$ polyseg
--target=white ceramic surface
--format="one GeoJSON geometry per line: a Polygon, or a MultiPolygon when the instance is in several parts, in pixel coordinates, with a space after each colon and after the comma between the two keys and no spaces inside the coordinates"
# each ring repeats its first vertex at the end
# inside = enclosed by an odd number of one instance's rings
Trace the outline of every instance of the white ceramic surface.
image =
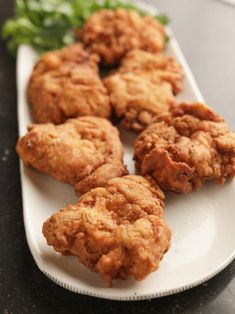
{"type": "MultiPolygon", "coordinates": [[[[217,186],[212,183],[208,184],[196,193],[180,196],[172,194],[167,194],[165,216],[173,232],[172,247],[163,259],[160,269],[141,282],[136,282],[132,279],[121,281],[117,280],[113,288],[107,287],[97,274],[92,273],[80,264],[75,257],[64,257],[54,252],[52,248],[47,246],[41,231],[43,222],[52,214],[68,204],[77,202],[72,187],[56,181],[47,176],[25,167],[21,164],[21,176],[23,200],[24,221],[28,244],[35,261],[41,271],[58,284],[74,292],[103,298],[119,300],[134,300],[147,299],[175,293],[195,286],[209,279],[228,265],[235,256],[235,230],[234,226],[235,216],[234,200],[235,186],[234,180],[222,186],[217,186]]],[[[32,123],[25,93],[28,80],[34,64],[37,57],[33,49],[27,46],[21,46],[18,53],[17,68],[19,133],[24,136],[28,124],[32,123]]],[[[173,56],[183,65],[186,76],[183,93],[179,96],[179,100],[204,101],[184,58],[169,29],[171,39],[166,53],[173,56]]],[[[134,135],[121,130],[121,136],[125,146],[125,160],[131,173],[134,173],[134,165],[132,159],[134,135]]],[[[154,8],[141,4],[144,9],[149,10],[153,13],[154,8]]]]}

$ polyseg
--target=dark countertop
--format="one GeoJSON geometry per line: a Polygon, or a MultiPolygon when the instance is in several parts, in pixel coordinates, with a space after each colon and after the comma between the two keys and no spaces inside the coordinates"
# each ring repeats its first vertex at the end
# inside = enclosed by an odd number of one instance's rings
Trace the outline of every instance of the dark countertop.
{"type": "MultiPolygon", "coordinates": [[[[15,153],[15,143],[17,139],[16,98],[15,71],[15,61],[8,56],[2,41],[0,41],[0,181],[1,190],[0,197],[0,314],[49,313],[123,313],[198,313],[230,314],[235,313],[235,261],[222,272],[211,280],[193,289],[179,294],[150,301],[126,302],[109,301],[82,296],[70,292],[54,284],[41,273],[34,262],[26,243],[23,223],[18,159],[15,153]]],[[[215,107],[235,128],[235,116],[233,104],[235,97],[234,83],[235,79],[235,8],[212,0],[172,0],[156,1],[152,0],[147,2],[157,3],[160,9],[168,13],[172,19],[172,27],[190,65],[203,94],[208,103],[215,107]]],[[[0,26],[7,17],[12,15],[13,0],[0,0],[0,26]]]]}

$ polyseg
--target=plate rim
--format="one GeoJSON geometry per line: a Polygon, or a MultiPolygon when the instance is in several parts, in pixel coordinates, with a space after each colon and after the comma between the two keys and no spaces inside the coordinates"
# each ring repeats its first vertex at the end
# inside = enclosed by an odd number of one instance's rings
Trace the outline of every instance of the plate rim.
{"type": "Polygon", "coordinates": [[[141,301],[146,300],[155,299],[176,294],[185,291],[189,290],[202,284],[211,279],[218,274],[228,266],[235,258],[235,251],[228,257],[224,263],[221,263],[220,267],[216,267],[211,273],[206,276],[199,279],[187,285],[183,285],[177,288],[173,289],[166,290],[162,292],[138,295],[133,294],[133,296],[123,297],[124,296],[117,297],[119,296],[108,295],[108,296],[102,293],[96,293],[81,289],[72,287],[72,286],[65,284],[51,275],[41,267],[41,264],[35,254],[28,239],[27,232],[26,234],[26,238],[28,246],[32,254],[34,260],[37,266],[42,273],[53,282],[61,287],[66,289],[71,292],[91,297],[99,298],[108,300],[119,301],[126,301],[124,302],[133,301],[141,301]]]}

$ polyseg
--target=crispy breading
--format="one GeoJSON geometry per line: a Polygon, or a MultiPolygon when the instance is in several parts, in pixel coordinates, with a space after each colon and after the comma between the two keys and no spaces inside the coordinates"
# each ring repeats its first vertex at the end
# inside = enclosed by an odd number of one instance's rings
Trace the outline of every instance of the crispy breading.
{"type": "Polygon", "coordinates": [[[116,73],[109,76],[103,81],[109,92],[111,104],[113,106],[116,116],[123,119],[122,124],[128,129],[132,129],[136,131],[141,131],[151,124],[155,116],[169,111],[176,101],[172,91],[172,87],[168,82],[160,81],[156,83],[155,79],[151,80],[146,72],[137,74],[129,72],[125,73],[116,73]]]}
{"type": "Polygon", "coordinates": [[[235,176],[235,133],[231,131],[227,125],[221,117],[208,107],[199,103],[192,104],[186,103],[182,103],[169,114],[156,117],[156,122],[151,125],[137,138],[135,146],[135,154],[136,166],[139,172],[144,175],[148,174],[152,176],[161,188],[174,191],[180,193],[186,193],[201,187],[204,181],[209,180],[215,180],[221,185],[225,180],[235,176]]]}
{"type": "Polygon", "coordinates": [[[83,42],[88,50],[93,53],[97,53],[100,57],[103,63],[107,65],[113,65],[118,64],[125,54],[127,52],[133,49],[140,49],[148,51],[158,52],[163,51],[165,44],[165,34],[164,27],[157,20],[150,16],[141,16],[138,12],[126,10],[121,8],[116,10],[101,10],[96,12],[89,17],[82,29],[77,31],[78,36],[83,42]]]}
{"type": "Polygon", "coordinates": [[[129,72],[134,73],[137,75],[144,73],[153,81],[165,81],[170,83],[175,95],[182,91],[182,87],[183,83],[184,75],[182,67],[171,57],[166,56],[160,53],[153,53],[144,51],[142,50],[136,49],[127,53],[125,57],[122,60],[119,72],[124,73],[129,72]]]}
{"type": "Polygon", "coordinates": [[[137,131],[141,131],[151,124],[155,116],[169,111],[175,103],[175,99],[174,95],[181,91],[183,78],[184,77],[182,69],[174,60],[159,53],[151,53],[136,49],[127,53],[122,62],[118,71],[104,79],[104,83],[108,90],[110,96],[111,104],[115,111],[116,116],[123,119],[122,124],[128,129],[133,129],[137,131]]]}
{"type": "Polygon", "coordinates": [[[99,76],[97,64],[98,60],[97,56],[88,54],[84,49],[82,45],[77,43],[66,47],[64,49],[49,52],[43,55],[36,64],[32,73],[27,90],[29,103],[31,107],[33,116],[36,122],[45,123],[50,122],[58,124],[63,122],[67,119],[87,115],[92,115],[106,118],[110,116],[111,110],[106,88],[104,86],[99,76]]]}
{"type": "Polygon", "coordinates": [[[55,214],[44,223],[43,228],[43,232],[48,244],[54,247],[55,251],[60,253],[73,255],[78,257],[80,261],[92,271],[100,273],[101,277],[112,286],[113,279],[119,278],[124,279],[131,275],[137,280],[141,280],[157,269],[164,254],[170,246],[171,232],[163,218],[163,210],[162,210],[164,195],[160,189],[155,185],[153,181],[148,181],[144,178],[139,176],[126,176],[121,178],[117,178],[109,180],[106,187],[93,189],[89,192],[82,196],[77,204],[67,206],[59,212],[55,214]]]}
{"type": "Polygon", "coordinates": [[[87,116],[69,120],[64,124],[56,126],[52,124],[43,124],[33,125],[29,127],[29,131],[24,137],[20,138],[17,144],[17,151],[23,161],[27,165],[47,174],[60,181],[71,184],[75,187],[77,194],[82,194],[97,186],[104,186],[110,178],[122,176],[128,173],[123,163],[123,148],[120,140],[118,131],[108,120],[101,118],[87,116]]]}

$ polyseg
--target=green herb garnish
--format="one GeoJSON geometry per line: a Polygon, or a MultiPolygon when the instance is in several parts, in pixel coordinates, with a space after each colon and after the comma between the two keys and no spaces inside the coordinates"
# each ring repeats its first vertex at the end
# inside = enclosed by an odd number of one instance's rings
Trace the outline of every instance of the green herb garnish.
{"type": "Polygon", "coordinates": [[[167,15],[163,14],[159,14],[161,15],[156,16],[157,20],[163,25],[166,25],[170,23],[170,20],[167,15]]]}
{"type": "MultiPolygon", "coordinates": [[[[75,41],[73,30],[82,26],[88,17],[94,12],[101,9],[111,9],[124,8],[130,10],[135,10],[143,14],[144,14],[138,7],[131,3],[118,0],[105,0],[101,1],[95,0],[16,0],[15,7],[15,13],[13,18],[6,21],[3,27],[2,32],[3,38],[7,40],[7,47],[11,55],[15,56],[19,45],[22,44],[29,44],[35,47],[40,52],[44,52],[49,50],[58,49],[75,41]]],[[[165,26],[168,22],[168,18],[164,15],[160,15],[155,17],[165,26]]]]}

